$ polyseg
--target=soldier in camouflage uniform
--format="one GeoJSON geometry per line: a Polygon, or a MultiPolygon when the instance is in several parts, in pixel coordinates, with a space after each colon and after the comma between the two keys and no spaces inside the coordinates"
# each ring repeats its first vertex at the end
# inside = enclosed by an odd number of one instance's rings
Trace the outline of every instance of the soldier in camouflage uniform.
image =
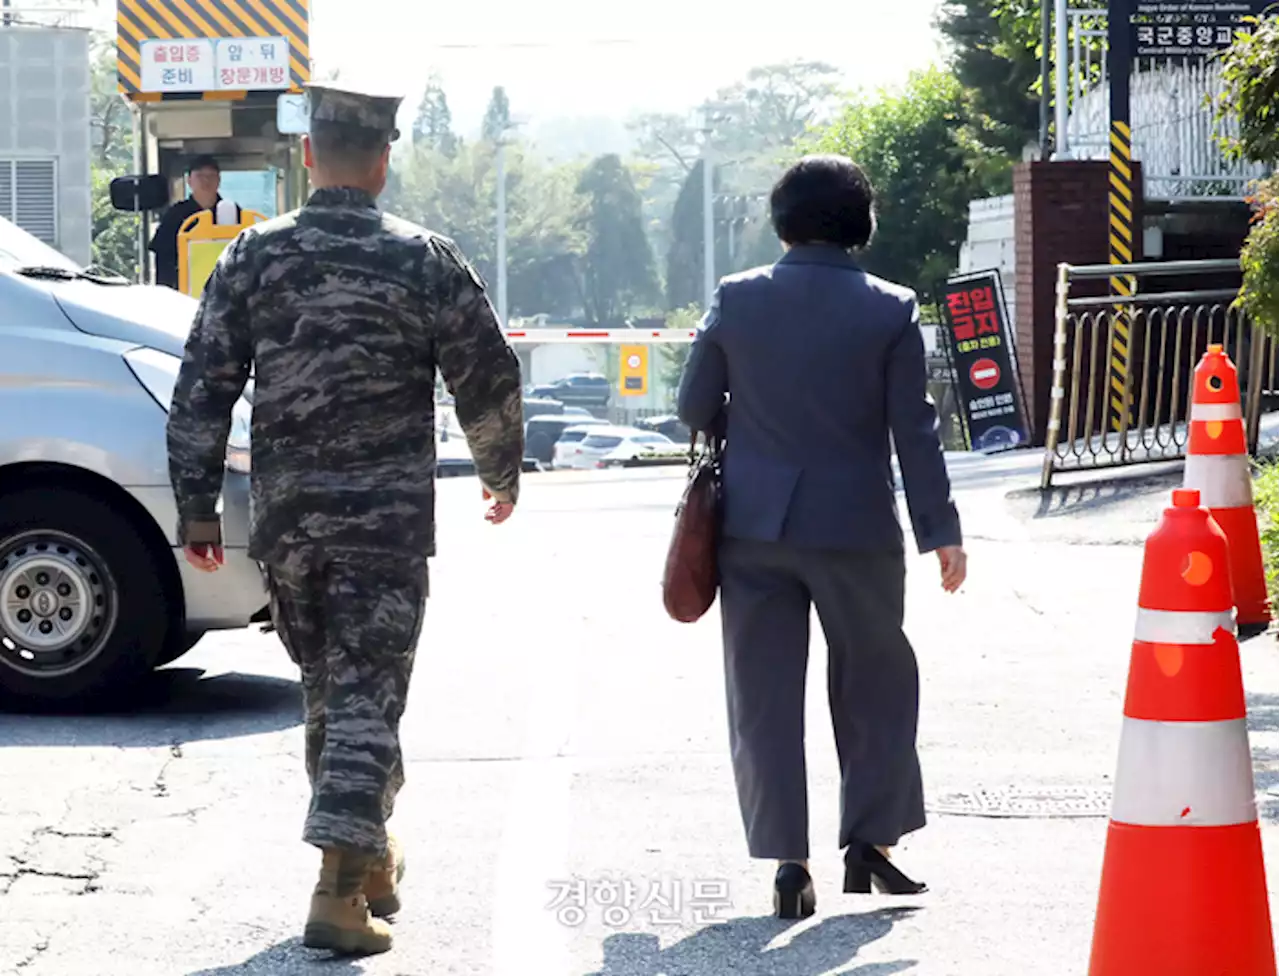
{"type": "Polygon", "coordinates": [[[434,555],[435,381],[438,367],[450,389],[490,508],[485,518],[502,523],[516,504],[523,453],[521,374],[517,358],[502,333],[480,278],[447,238],[378,211],[375,198],[383,190],[400,98],[374,98],[328,87],[310,86],[311,130],[303,148],[315,191],[301,210],[247,228],[227,247],[207,285],[188,342],[168,421],[170,469],[188,561],[214,571],[222,560],[218,503],[232,408],[254,367],[251,555],[267,568],[273,619],[289,654],[301,669],[306,711],[306,764],[313,792],[302,838],[324,852],[304,937],[306,945],[363,953],[390,949],[390,930],[380,918],[398,909],[403,859],[385,827],[404,776],[398,735],[428,588],[427,558],[434,555]]]}

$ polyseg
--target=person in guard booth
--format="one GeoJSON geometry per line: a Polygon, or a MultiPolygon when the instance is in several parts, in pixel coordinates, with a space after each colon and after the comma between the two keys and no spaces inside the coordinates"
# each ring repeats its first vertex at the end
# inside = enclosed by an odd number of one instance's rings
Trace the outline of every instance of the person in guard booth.
{"type": "Polygon", "coordinates": [[[242,217],[241,208],[233,202],[222,198],[219,193],[221,176],[219,163],[211,155],[200,155],[191,160],[186,169],[186,177],[191,195],[170,207],[162,218],[149,246],[156,258],[155,283],[175,289],[179,287],[178,235],[184,220],[203,210],[214,210],[216,224],[240,224],[242,217]]]}

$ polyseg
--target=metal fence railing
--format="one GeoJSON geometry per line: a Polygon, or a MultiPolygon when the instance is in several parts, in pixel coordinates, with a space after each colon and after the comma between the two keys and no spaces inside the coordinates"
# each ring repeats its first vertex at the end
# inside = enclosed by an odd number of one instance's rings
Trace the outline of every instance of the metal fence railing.
{"type": "Polygon", "coordinates": [[[1236,287],[1142,293],[1124,297],[1104,294],[1071,298],[1072,283],[1105,285],[1116,274],[1138,278],[1239,275],[1238,260],[1162,262],[1136,265],[1060,266],[1056,307],[1053,380],[1041,486],[1048,489],[1056,472],[1173,460],[1184,457],[1194,368],[1210,343],[1221,343],[1238,369],[1249,450],[1256,450],[1263,407],[1274,410],[1280,381],[1276,342],[1253,327],[1245,314],[1233,305],[1236,287]]]}

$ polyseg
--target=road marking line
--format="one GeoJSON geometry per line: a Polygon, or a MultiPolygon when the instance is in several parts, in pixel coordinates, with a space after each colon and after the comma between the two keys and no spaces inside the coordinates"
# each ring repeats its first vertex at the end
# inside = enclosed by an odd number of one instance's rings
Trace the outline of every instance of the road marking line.
{"type": "Polygon", "coordinates": [[[561,755],[573,730],[578,690],[577,658],[569,651],[558,652],[542,644],[537,653],[524,658],[530,665],[520,684],[529,703],[525,729],[523,755],[508,793],[505,819],[497,863],[493,916],[493,971],[496,976],[560,976],[571,971],[569,939],[573,929],[558,922],[554,911],[546,908],[556,894],[550,883],[568,880],[568,864],[572,785],[576,762],[561,755]]]}

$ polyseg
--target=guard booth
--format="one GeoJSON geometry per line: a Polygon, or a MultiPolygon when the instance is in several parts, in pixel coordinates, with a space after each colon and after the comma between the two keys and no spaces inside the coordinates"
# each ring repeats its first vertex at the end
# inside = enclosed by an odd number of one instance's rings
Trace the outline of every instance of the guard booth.
{"type": "Polygon", "coordinates": [[[154,266],[148,246],[166,207],[186,197],[185,166],[194,156],[208,154],[218,161],[222,174],[221,196],[241,206],[240,224],[216,224],[212,212],[197,213],[183,223],[178,240],[180,290],[198,297],[222,250],[246,226],[301,206],[309,190],[299,136],[308,129],[307,108],[303,87],[310,79],[309,0],[117,0],[117,61],[119,90],[132,108],[135,142],[134,173],[112,181],[111,196],[114,208],[141,214],[138,243],[142,283],[154,282],[154,266]]]}
{"type": "Polygon", "coordinates": [[[268,218],[262,213],[242,208],[240,222],[235,224],[219,224],[214,222],[214,214],[207,210],[192,215],[183,222],[177,237],[178,253],[179,291],[193,297],[199,297],[222,252],[244,227],[268,218]]]}

